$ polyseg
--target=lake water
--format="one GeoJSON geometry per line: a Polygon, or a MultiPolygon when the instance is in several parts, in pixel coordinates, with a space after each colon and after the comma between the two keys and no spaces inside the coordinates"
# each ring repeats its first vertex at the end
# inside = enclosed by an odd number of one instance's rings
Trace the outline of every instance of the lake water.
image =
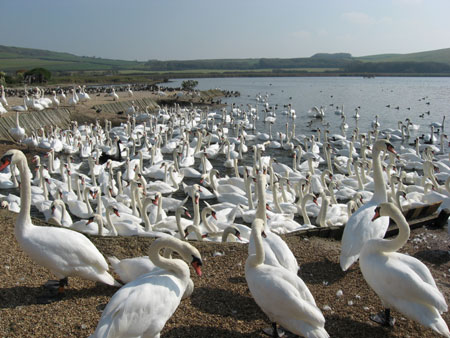
{"type": "MultiPolygon", "coordinates": [[[[242,96],[222,99],[223,102],[230,104],[259,106],[259,112],[264,106],[256,101],[257,95],[267,96],[271,107],[279,106],[276,110],[277,118],[273,130],[283,130],[286,122],[291,123],[295,122],[297,134],[311,134],[311,130],[319,126],[319,121],[315,121],[312,127],[307,127],[305,123],[312,119],[307,115],[310,108],[323,106],[325,110],[325,121],[330,123],[330,133],[340,133],[341,116],[335,114],[336,108],[343,105],[350,131],[356,126],[356,120],[352,118],[356,107],[360,106],[358,126],[361,132],[365,132],[371,128],[371,122],[377,114],[381,130],[388,128],[397,128],[398,121],[403,121],[409,117],[414,124],[421,125],[418,134],[431,132],[429,126],[431,122],[442,122],[442,118],[450,110],[450,78],[393,77],[364,78],[360,77],[278,77],[274,78],[204,78],[196,79],[199,83],[196,88],[202,90],[217,88],[225,90],[239,91],[242,96]],[[280,115],[286,104],[291,104],[297,115],[295,121],[280,115]]],[[[183,78],[163,85],[173,87],[181,86],[183,78]]],[[[258,131],[268,130],[268,125],[259,120],[258,131]]]]}

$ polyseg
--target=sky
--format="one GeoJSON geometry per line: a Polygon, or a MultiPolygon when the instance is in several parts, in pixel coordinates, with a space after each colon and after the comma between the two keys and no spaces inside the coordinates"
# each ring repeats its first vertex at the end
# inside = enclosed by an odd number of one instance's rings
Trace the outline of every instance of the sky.
{"type": "Polygon", "coordinates": [[[93,56],[114,59],[147,61],[151,59],[164,60],[180,60],[234,58],[283,58],[308,57],[316,53],[332,53],[345,52],[357,56],[391,53],[409,53],[450,47],[450,0],[219,0],[12,0],[0,0],[0,45],[33,48],[72,53],[81,56],[93,56]]]}

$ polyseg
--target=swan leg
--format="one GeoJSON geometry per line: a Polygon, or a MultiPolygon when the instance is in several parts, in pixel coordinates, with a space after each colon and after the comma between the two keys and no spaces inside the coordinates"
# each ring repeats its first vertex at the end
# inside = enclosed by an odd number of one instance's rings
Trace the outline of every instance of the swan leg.
{"type": "Polygon", "coordinates": [[[60,294],[64,293],[64,287],[67,286],[68,286],[68,277],[65,277],[65,278],[58,280],[48,280],[44,285],[45,288],[52,290],[57,291],[58,294],[60,294]]]}
{"type": "Polygon", "coordinates": [[[272,322],[272,327],[263,329],[263,332],[269,336],[273,337],[274,338],[279,338],[285,336],[285,331],[280,328],[278,328],[276,323],[274,322],[272,322]]]}
{"type": "Polygon", "coordinates": [[[58,280],[51,280],[47,281],[44,285],[44,288],[48,289],[50,291],[49,294],[40,296],[37,299],[37,303],[40,304],[49,304],[53,302],[61,299],[64,295],[64,289],[68,284],[68,279],[66,276],[65,278],[58,280]]]}
{"type": "Polygon", "coordinates": [[[391,317],[389,308],[386,308],[385,310],[375,315],[371,315],[370,318],[373,321],[383,326],[392,327],[395,325],[395,318],[391,317]]]}

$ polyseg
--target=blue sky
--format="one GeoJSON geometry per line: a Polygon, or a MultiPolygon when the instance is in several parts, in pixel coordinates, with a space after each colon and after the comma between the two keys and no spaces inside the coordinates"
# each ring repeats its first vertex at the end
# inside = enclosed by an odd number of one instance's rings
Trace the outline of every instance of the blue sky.
{"type": "Polygon", "coordinates": [[[78,55],[144,61],[151,59],[166,60],[178,60],[220,58],[273,58],[307,57],[319,52],[348,52],[355,56],[389,53],[406,53],[446,48],[450,47],[450,0],[278,0],[208,0],[57,0],[0,0],[0,45],[35,48],[72,53],[78,55]]]}

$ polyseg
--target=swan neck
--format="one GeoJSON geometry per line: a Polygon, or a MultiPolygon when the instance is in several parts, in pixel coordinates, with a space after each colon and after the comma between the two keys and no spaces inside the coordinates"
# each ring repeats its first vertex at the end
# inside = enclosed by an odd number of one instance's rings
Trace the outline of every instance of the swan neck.
{"type": "Polygon", "coordinates": [[[184,234],[184,229],[182,228],[181,221],[181,215],[182,209],[176,211],[176,223],[178,231],[182,240],[186,240],[184,234]]]}
{"type": "Polygon", "coordinates": [[[92,215],[93,211],[93,210],[90,204],[88,193],[89,189],[87,188],[85,188],[84,191],[84,195],[85,203],[86,203],[89,215],[92,215]]]}
{"type": "Polygon", "coordinates": [[[107,223],[108,227],[110,230],[114,235],[115,237],[118,234],[116,228],[113,223],[111,219],[111,216],[112,208],[108,207],[107,212],[106,210],[106,215],[107,223]]]}
{"type": "Polygon", "coordinates": [[[212,226],[209,222],[207,218],[207,214],[211,213],[211,208],[207,207],[204,207],[201,213],[201,218],[204,225],[208,232],[215,232],[219,229],[214,229],[212,226]]]}
{"type": "Polygon", "coordinates": [[[374,194],[371,200],[377,204],[387,202],[387,193],[384,179],[382,173],[382,167],[380,157],[380,151],[375,148],[374,151],[373,162],[374,194]]]}
{"type": "Polygon", "coordinates": [[[24,225],[32,225],[30,213],[31,203],[31,179],[29,169],[26,161],[26,157],[23,155],[21,155],[21,159],[16,165],[19,171],[21,180],[20,191],[21,206],[19,214],[16,221],[16,227],[20,226],[23,228],[24,225]]]}
{"type": "Polygon", "coordinates": [[[248,202],[249,210],[253,210],[254,209],[254,205],[252,197],[251,188],[251,179],[247,177],[247,176],[244,169],[244,172],[245,188],[248,202]]]}
{"type": "Polygon", "coordinates": [[[193,201],[194,217],[193,224],[194,226],[198,226],[200,223],[200,217],[199,202],[198,204],[195,200],[196,198],[194,195],[193,201]]]}
{"type": "Polygon", "coordinates": [[[160,255],[160,251],[164,248],[168,248],[180,253],[183,249],[180,244],[173,240],[168,238],[164,238],[155,241],[150,247],[148,256],[153,263],[157,266],[163,269],[168,270],[172,272],[180,278],[186,280],[190,277],[189,268],[185,262],[179,259],[172,259],[166,258],[160,255]]]}
{"type": "Polygon", "coordinates": [[[390,216],[394,221],[397,225],[399,229],[398,235],[394,239],[388,240],[384,239],[377,242],[377,249],[382,252],[394,252],[400,249],[406,243],[409,238],[410,234],[410,228],[405,218],[398,208],[394,209],[390,216]]]}
{"type": "Polygon", "coordinates": [[[322,193],[322,201],[321,208],[319,214],[319,225],[322,227],[326,227],[326,213],[327,215],[329,201],[325,193],[322,193]]]}
{"type": "Polygon", "coordinates": [[[251,266],[256,267],[264,263],[265,255],[265,254],[262,241],[261,231],[260,231],[259,227],[257,227],[252,229],[251,236],[251,241],[252,239],[255,245],[255,254],[252,255],[248,257],[247,264],[251,266]]]}
{"type": "Polygon", "coordinates": [[[304,196],[302,200],[302,215],[304,220],[304,224],[311,224],[309,217],[306,210],[306,204],[308,200],[312,200],[313,199],[313,195],[312,194],[308,194],[304,196]]]}
{"type": "Polygon", "coordinates": [[[257,188],[258,202],[255,217],[264,220],[264,221],[266,225],[266,206],[265,185],[265,181],[264,174],[260,174],[261,175],[258,175],[257,183],[258,181],[257,188]]]}

